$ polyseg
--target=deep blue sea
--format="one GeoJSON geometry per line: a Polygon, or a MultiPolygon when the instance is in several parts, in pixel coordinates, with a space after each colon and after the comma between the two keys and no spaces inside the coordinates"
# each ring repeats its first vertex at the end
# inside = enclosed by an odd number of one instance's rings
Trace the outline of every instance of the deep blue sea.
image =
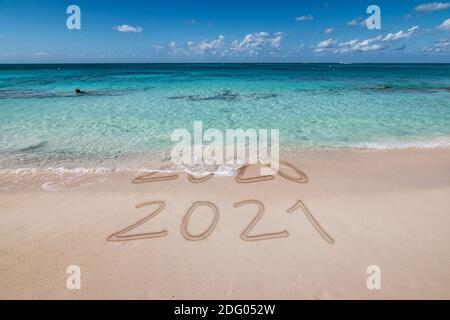
{"type": "Polygon", "coordinates": [[[174,145],[169,138],[175,129],[182,128],[192,130],[194,121],[203,121],[205,128],[228,129],[280,129],[282,147],[311,149],[369,148],[378,149],[450,146],[450,64],[91,64],[87,65],[0,65],[0,169],[63,167],[71,168],[104,166],[113,167],[121,162],[164,153],[174,145]],[[74,93],[77,87],[87,93],[81,96],[74,93]]]}

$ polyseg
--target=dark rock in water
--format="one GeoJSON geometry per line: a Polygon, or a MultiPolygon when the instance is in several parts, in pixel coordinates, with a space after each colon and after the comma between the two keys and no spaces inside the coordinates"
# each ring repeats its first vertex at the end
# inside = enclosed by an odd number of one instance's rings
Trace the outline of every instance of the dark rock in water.
{"type": "Polygon", "coordinates": [[[125,95],[131,92],[133,90],[125,89],[115,89],[117,90],[111,89],[106,89],[104,90],[90,91],[85,93],[86,95],[93,96],[112,96],[125,95]]]}
{"type": "Polygon", "coordinates": [[[382,84],[383,85],[377,85],[373,88],[375,89],[380,90],[393,90],[393,86],[392,88],[391,86],[382,84]]]}
{"type": "Polygon", "coordinates": [[[230,90],[226,90],[212,96],[202,97],[196,96],[192,97],[192,95],[189,99],[189,100],[194,101],[199,101],[218,100],[231,101],[237,99],[239,95],[236,93],[234,93],[230,90]]]}
{"type": "Polygon", "coordinates": [[[250,96],[255,99],[266,99],[275,98],[279,95],[272,93],[254,93],[250,95],[250,96]]]}
{"type": "Polygon", "coordinates": [[[436,88],[430,87],[421,87],[409,86],[411,87],[403,86],[398,86],[382,85],[378,85],[373,87],[369,87],[369,89],[374,90],[388,91],[395,92],[393,91],[402,92],[412,92],[410,93],[416,92],[420,93],[421,92],[425,93],[442,92],[450,92],[450,88],[446,87],[441,88],[437,87],[436,88]]]}
{"type": "Polygon", "coordinates": [[[235,93],[230,90],[226,90],[210,98],[214,100],[226,100],[228,101],[237,99],[239,95],[238,93],[235,93]]]}
{"type": "Polygon", "coordinates": [[[47,142],[45,141],[43,141],[36,144],[33,144],[23,148],[17,150],[20,152],[28,152],[37,150],[42,148],[46,146],[47,144],[47,142]]]}
{"type": "Polygon", "coordinates": [[[197,95],[183,95],[181,96],[174,96],[167,98],[170,100],[182,100],[184,99],[193,101],[193,100],[195,101],[196,99],[200,99],[201,97],[197,95]]]}
{"type": "Polygon", "coordinates": [[[401,88],[397,88],[393,86],[385,84],[371,84],[367,85],[358,86],[354,89],[361,91],[372,92],[376,92],[381,91],[390,92],[398,90],[401,90],[401,88]]]}
{"type": "Polygon", "coordinates": [[[63,92],[55,92],[43,90],[32,90],[28,89],[24,90],[4,90],[0,89],[0,99],[37,99],[60,98],[72,98],[77,97],[81,95],[91,96],[113,96],[124,95],[133,91],[129,89],[124,89],[116,90],[110,89],[93,91],[85,92],[79,89],[75,90],[73,93],[65,91],[63,92]]]}
{"type": "Polygon", "coordinates": [[[81,90],[77,88],[76,90],[75,88],[75,93],[80,95],[85,94],[87,93],[83,91],[81,91],[81,90]]]}
{"type": "Polygon", "coordinates": [[[235,93],[230,90],[225,90],[223,91],[211,96],[190,95],[180,96],[174,96],[167,98],[171,100],[184,99],[190,101],[199,101],[218,100],[231,101],[235,100],[239,97],[239,93],[235,93]]]}

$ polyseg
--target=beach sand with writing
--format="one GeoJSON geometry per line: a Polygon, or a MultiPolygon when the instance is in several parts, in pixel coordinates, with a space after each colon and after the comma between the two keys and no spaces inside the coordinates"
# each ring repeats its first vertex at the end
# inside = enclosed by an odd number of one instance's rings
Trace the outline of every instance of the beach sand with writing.
{"type": "MultiPolygon", "coordinates": [[[[140,174],[129,172],[87,177],[63,188],[44,183],[42,177],[3,173],[0,195],[0,299],[367,299],[450,299],[450,234],[450,150],[443,148],[382,151],[352,151],[284,159],[302,170],[309,178],[309,183],[296,183],[277,175],[273,180],[247,184],[237,183],[233,177],[214,177],[203,183],[191,183],[184,173],[174,180],[135,184],[131,182],[140,174]],[[81,268],[81,290],[67,290],[67,266],[76,265],[81,268]],[[367,286],[367,267],[378,265],[381,271],[381,290],[369,290],[367,286]],[[234,204],[247,200],[259,201],[264,205],[265,213],[247,236],[241,236],[259,211],[255,201],[235,208],[234,204]],[[187,211],[195,202],[208,202],[217,208],[217,212],[206,206],[200,206],[187,221],[187,228],[183,229],[187,211]],[[118,238],[117,233],[154,213],[157,208],[164,209],[148,221],[118,238]],[[158,237],[150,239],[130,239],[125,237],[145,233],[157,233],[158,237]],[[300,200],[309,209],[310,217],[301,208],[287,213],[300,200]],[[268,234],[280,234],[272,239],[257,238],[268,234]],[[326,232],[333,242],[328,241],[320,231],[326,232]],[[107,238],[123,240],[129,241],[110,242],[107,238]],[[153,200],[165,205],[150,204],[153,200]]],[[[243,178],[249,178],[258,172],[250,168],[243,178]]],[[[295,176],[293,170],[282,166],[283,173],[295,176]]]]}

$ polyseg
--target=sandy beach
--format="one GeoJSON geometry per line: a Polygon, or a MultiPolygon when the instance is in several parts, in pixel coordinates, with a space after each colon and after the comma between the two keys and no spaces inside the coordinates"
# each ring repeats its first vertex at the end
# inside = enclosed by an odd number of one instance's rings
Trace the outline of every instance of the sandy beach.
{"type": "MultiPolygon", "coordinates": [[[[24,185],[19,178],[14,188],[0,191],[0,299],[367,299],[450,299],[450,149],[416,149],[378,152],[359,151],[306,156],[301,159],[284,159],[302,170],[309,179],[309,183],[296,183],[277,176],[273,180],[241,185],[231,177],[215,177],[203,183],[191,183],[183,173],[173,180],[137,184],[132,182],[136,177],[132,173],[113,176],[103,182],[74,187],[55,192],[44,190],[41,183],[24,185]],[[382,290],[369,290],[366,285],[367,267],[375,264],[381,268],[382,290]],[[81,268],[81,290],[68,290],[66,268],[75,264],[81,268]],[[258,212],[258,203],[264,206],[265,214],[248,229],[258,212]],[[309,217],[300,206],[293,213],[286,212],[300,201],[309,209],[309,217]],[[117,233],[151,215],[151,219],[133,229],[117,233]],[[199,207],[186,216],[195,202],[199,207]]],[[[296,177],[291,169],[282,166],[283,173],[296,177]]],[[[244,174],[250,179],[255,170],[251,169],[244,174]]]]}

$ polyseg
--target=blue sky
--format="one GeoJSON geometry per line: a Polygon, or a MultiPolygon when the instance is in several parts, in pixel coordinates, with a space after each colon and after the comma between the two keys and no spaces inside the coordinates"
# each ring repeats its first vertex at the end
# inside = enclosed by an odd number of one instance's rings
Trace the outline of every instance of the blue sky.
{"type": "Polygon", "coordinates": [[[167,0],[163,1],[123,0],[0,0],[0,63],[95,62],[450,62],[450,2],[415,0],[300,0],[294,1],[238,0],[167,0]],[[382,30],[371,30],[363,26],[367,7],[375,3],[381,8],[382,30]],[[73,3],[81,8],[81,30],[68,30],[66,26],[67,7],[73,3]]]}

